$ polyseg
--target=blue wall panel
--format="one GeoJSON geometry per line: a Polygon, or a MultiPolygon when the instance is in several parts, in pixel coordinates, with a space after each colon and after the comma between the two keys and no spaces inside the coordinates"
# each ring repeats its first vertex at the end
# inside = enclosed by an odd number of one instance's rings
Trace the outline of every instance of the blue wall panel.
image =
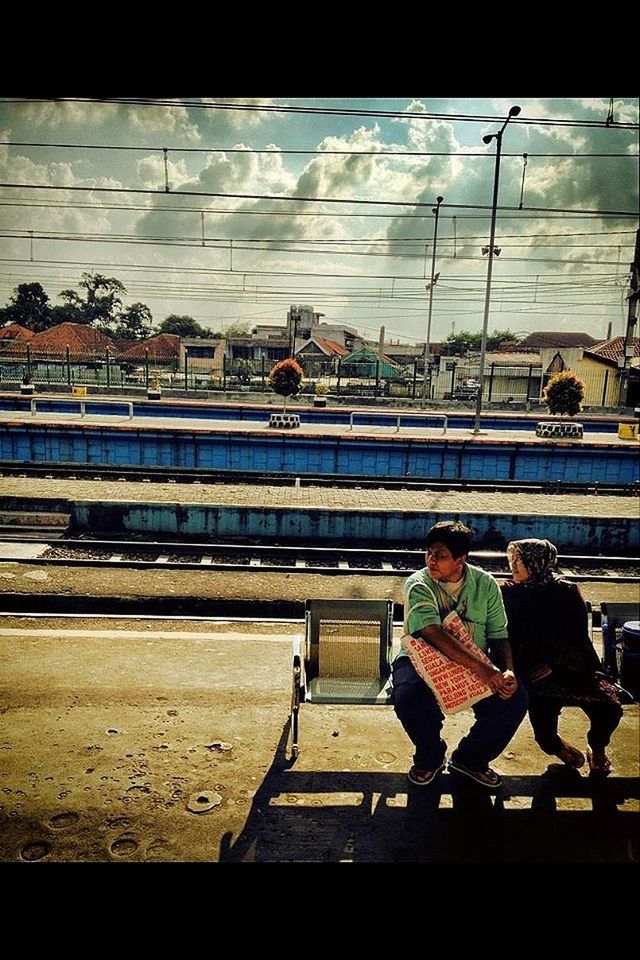
{"type": "Polygon", "coordinates": [[[0,424],[1,455],[8,460],[47,462],[69,462],[118,465],[170,466],[209,469],[233,469],[243,471],[369,475],[385,477],[441,477],[455,479],[511,479],[538,482],[552,480],[565,481],[635,483],[640,477],[637,445],[604,448],[562,444],[514,444],[421,442],[409,439],[395,440],[343,437],[314,438],[293,433],[279,434],[198,433],[135,429],[125,431],[106,426],[88,429],[76,424],[66,429],[57,425],[22,424],[15,426],[0,424]]]}
{"type": "Polygon", "coordinates": [[[353,545],[359,542],[401,544],[421,543],[428,527],[443,518],[460,520],[473,528],[475,548],[504,549],[509,540],[527,537],[541,537],[551,539],[562,552],[634,553],[640,548],[640,525],[633,519],[582,516],[508,515],[461,512],[404,512],[369,510],[333,510],[325,508],[271,508],[228,506],[211,507],[199,504],[76,501],[72,506],[72,521],[75,526],[95,531],[169,534],[225,540],[243,538],[260,539],[299,540],[353,545]]]}

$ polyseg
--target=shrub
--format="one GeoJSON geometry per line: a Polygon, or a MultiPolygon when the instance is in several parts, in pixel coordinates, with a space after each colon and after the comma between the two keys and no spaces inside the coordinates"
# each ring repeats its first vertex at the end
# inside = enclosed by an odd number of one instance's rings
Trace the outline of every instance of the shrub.
{"type": "Polygon", "coordinates": [[[301,383],[303,376],[303,370],[293,358],[288,358],[277,363],[272,369],[269,376],[269,385],[272,390],[284,398],[284,403],[283,412],[286,412],[286,402],[289,396],[295,395],[299,392],[301,383]]]}
{"type": "Polygon", "coordinates": [[[572,371],[564,371],[553,376],[543,391],[542,398],[550,413],[571,416],[577,414],[582,408],[582,403],[585,389],[584,384],[572,371]]]}

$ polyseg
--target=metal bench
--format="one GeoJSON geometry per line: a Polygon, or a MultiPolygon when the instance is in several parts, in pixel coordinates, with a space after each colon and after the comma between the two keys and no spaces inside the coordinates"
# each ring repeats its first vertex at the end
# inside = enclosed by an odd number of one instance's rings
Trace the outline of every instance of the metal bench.
{"type": "MultiPolygon", "coordinates": [[[[622,627],[628,621],[635,621],[640,620],[640,603],[634,602],[614,602],[602,601],[601,606],[603,653],[603,661],[604,671],[611,680],[618,684],[620,680],[620,668],[618,658],[619,654],[624,655],[622,648],[622,627]]],[[[626,693],[633,700],[633,695],[626,693]]],[[[627,652],[626,656],[632,656],[627,652]]]]}
{"type": "Polygon", "coordinates": [[[291,713],[292,757],[299,755],[298,730],[298,715],[301,703],[386,705],[390,702],[390,663],[393,629],[393,602],[389,600],[331,599],[307,599],[305,605],[305,636],[294,639],[291,713]]]}

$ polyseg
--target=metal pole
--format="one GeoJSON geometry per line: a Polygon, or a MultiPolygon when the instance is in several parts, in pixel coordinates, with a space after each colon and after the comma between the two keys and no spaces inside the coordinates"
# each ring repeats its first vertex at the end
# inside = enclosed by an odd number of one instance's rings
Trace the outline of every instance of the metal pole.
{"type": "Polygon", "coordinates": [[[484,385],[484,374],[489,313],[496,224],[502,138],[503,132],[512,116],[519,114],[521,109],[518,105],[510,108],[509,113],[500,131],[496,134],[489,135],[482,138],[487,145],[493,138],[497,141],[492,206],[492,211],[488,257],[487,281],[486,286],[482,335],[480,362],[478,378],[480,386],[477,395],[473,434],[480,432],[480,418],[484,385]]]}
{"type": "Polygon", "coordinates": [[[434,224],[433,246],[431,268],[431,277],[429,287],[429,304],[424,356],[423,404],[427,396],[427,380],[429,369],[429,360],[433,298],[434,286],[436,281],[435,270],[439,212],[440,206],[444,198],[439,195],[436,199],[437,206],[432,211],[435,217],[434,224]]]}

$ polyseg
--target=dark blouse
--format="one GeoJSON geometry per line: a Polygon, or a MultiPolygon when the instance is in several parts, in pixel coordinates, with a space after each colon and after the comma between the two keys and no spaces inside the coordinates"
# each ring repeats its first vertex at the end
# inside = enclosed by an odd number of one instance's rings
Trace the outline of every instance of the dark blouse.
{"type": "Polygon", "coordinates": [[[595,693],[598,687],[596,672],[602,668],[589,636],[587,607],[579,590],[575,584],[560,578],[549,583],[537,586],[507,581],[501,585],[508,621],[509,636],[513,650],[516,671],[531,691],[541,695],[568,696],[595,693]],[[531,672],[542,664],[549,665],[552,675],[532,685],[531,672]]]}

